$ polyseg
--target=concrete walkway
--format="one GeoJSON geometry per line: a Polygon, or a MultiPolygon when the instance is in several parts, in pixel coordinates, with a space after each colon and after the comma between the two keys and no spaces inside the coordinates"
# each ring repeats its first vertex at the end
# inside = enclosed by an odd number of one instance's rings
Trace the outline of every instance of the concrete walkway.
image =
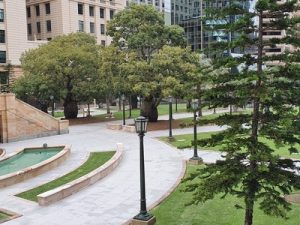
{"type": "MultiPolygon", "coordinates": [[[[49,146],[69,144],[72,145],[71,152],[71,156],[60,166],[37,177],[15,185],[6,188],[0,189],[0,205],[1,207],[23,215],[23,216],[5,223],[9,225],[59,225],[63,224],[72,225],[120,225],[132,217],[139,212],[139,141],[138,136],[134,133],[129,133],[118,131],[107,130],[104,123],[72,126],[69,134],[41,138],[0,145],[0,148],[5,148],[8,153],[12,152],[19,148],[41,146],[46,142],[49,146]],[[83,163],[89,151],[108,151],[116,148],[116,143],[123,143],[125,149],[123,158],[120,165],[107,177],[86,189],[65,199],[47,207],[41,207],[36,203],[15,197],[14,195],[21,192],[55,179],[74,169],[83,163]]],[[[151,205],[164,195],[176,182],[182,171],[182,160],[188,158],[192,151],[180,151],[176,150],[170,146],[159,141],[154,137],[167,135],[167,131],[156,131],[147,133],[145,137],[145,156],[147,199],[147,206],[151,205]]],[[[202,152],[198,153],[207,161],[212,161],[219,157],[219,154],[208,152],[202,152]]],[[[208,131],[224,129],[215,126],[199,128],[199,131],[208,131]]],[[[174,134],[185,132],[190,134],[192,129],[182,129],[174,131],[174,134]]]]}

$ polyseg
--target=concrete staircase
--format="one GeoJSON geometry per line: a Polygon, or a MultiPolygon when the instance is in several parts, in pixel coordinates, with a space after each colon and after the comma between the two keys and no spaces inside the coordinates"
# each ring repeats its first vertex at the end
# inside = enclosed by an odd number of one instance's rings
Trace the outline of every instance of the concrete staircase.
{"type": "Polygon", "coordinates": [[[60,120],[53,117],[48,114],[43,112],[28,104],[15,98],[15,95],[10,93],[4,93],[0,95],[0,142],[4,143],[39,137],[61,134],[68,133],[69,131],[69,120],[60,120]]]}

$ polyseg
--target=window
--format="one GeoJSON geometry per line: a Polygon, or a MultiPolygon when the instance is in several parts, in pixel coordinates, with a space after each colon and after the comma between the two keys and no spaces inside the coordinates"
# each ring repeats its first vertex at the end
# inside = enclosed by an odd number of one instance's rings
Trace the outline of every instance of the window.
{"type": "Polygon", "coordinates": [[[47,32],[51,32],[52,29],[51,24],[51,20],[47,20],[46,22],[46,26],[47,32]]]}
{"type": "Polygon", "coordinates": [[[39,5],[36,5],[35,8],[36,12],[36,16],[40,16],[40,9],[39,5]]]}
{"type": "Polygon", "coordinates": [[[27,16],[29,19],[31,16],[31,8],[29,7],[26,8],[27,16]]]}
{"type": "Polygon", "coordinates": [[[90,22],[90,33],[95,33],[95,24],[92,22],[90,22]]]}
{"type": "Polygon", "coordinates": [[[94,7],[93,6],[89,6],[89,13],[90,17],[94,17],[94,7]]]}
{"type": "Polygon", "coordinates": [[[5,43],[5,30],[0,30],[0,43],[5,43]]]}
{"type": "Polygon", "coordinates": [[[104,24],[100,24],[100,32],[101,34],[105,34],[105,25],[104,24]]]}
{"type": "Polygon", "coordinates": [[[4,22],[4,9],[0,9],[0,22],[4,22]]]}
{"type": "Polygon", "coordinates": [[[47,38],[47,41],[51,41],[53,39],[51,38],[47,38]]]}
{"type": "Polygon", "coordinates": [[[83,15],[83,4],[82,3],[78,3],[78,13],[79,15],[83,15]]]}
{"type": "Polygon", "coordinates": [[[32,28],[31,24],[27,24],[27,27],[28,35],[31,35],[32,33],[32,28]]]}
{"type": "Polygon", "coordinates": [[[79,20],[79,27],[78,31],[80,32],[84,32],[84,21],[79,20]]]}
{"type": "Polygon", "coordinates": [[[40,22],[38,22],[36,23],[37,29],[37,33],[41,33],[41,26],[40,22]]]}
{"type": "Polygon", "coordinates": [[[51,12],[50,3],[46,3],[45,6],[45,10],[46,14],[50,14],[51,12]]]}
{"type": "Polygon", "coordinates": [[[101,45],[103,46],[107,45],[106,44],[105,40],[101,40],[101,45]]]}
{"type": "Polygon", "coordinates": [[[110,19],[113,19],[114,15],[114,10],[110,10],[110,19]]]}
{"type": "Polygon", "coordinates": [[[100,8],[100,18],[105,18],[105,9],[104,8],[100,8]]]}
{"type": "Polygon", "coordinates": [[[0,84],[5,85],[9,84],[8,83],[8,76],[9,78],[8,73],[7,71],[4,72],[0,72],[0,84]]]}
{"type": "Polygon", "coordinates": [[[0,63],[6,63],[6,51],[0,51],[0,63]]]}

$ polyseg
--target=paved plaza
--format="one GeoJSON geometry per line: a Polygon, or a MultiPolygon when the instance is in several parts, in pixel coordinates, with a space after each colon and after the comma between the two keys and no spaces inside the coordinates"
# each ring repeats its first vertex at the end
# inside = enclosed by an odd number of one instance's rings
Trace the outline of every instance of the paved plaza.
{"type": "MultiPolygon", "coordinates": [[[[71,126],[69,134],[47,137],[5,144],[1,144],[0,148],[6,148],[7,154],[21,148],[28,147],[42,146],[46,142],[49,146],[58,145],[71,145],[71,155],[62,165],[37,177],[9,187],[0,189],[0,207],[23,215],[18,218],[5,223],[8,225],[59,225],[63,224],[72,225],[120,225],[127,221],[139,212],[139,140],[137,134],[111,130],[106,129],[106,123],[98,123],[94,124],[71,126]],[[71,196],[49,206],[45,207],[41,207],[36,203],[13,196],[16,194],[57,178],[75,169],[85,161],[87,156],[90,151],[109,151],[115,149],[117,143],[124,143],[124,153],[123,158],[119,166],[108,176],[91,186],[71,196]]],[[[163,131],[155,131],[146,133],[145,140],[146,194],[147,192],[147,205],[150,206],[164,196],[177,181],[180,177],[183,170],[183,161],[192,156],[192,150],[181,151],[174,148],[167,144],[160,142],[156,137],[168,135],[168,130],[163,131]]],[[[207,162],[212,162],[220,157],[219,153],[204,151],[199,151],[199,155],[207,162]]],[[[224,129],[216,126],[199,127],[198,132],[214,131],[224,129]]],[[[174,130],[173,134],[193,133],[191,128],[174,130]]],[[[178,114],[178,117],[185,117],[190,115],[178,114]]],[[[112,123],[121,123],[119,120],[112,123]]]]}

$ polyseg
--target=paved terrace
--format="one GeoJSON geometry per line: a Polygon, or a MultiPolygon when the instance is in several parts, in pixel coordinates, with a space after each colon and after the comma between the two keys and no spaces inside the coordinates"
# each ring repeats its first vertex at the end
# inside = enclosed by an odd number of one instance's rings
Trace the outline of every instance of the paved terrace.
{"type": "MultiPolygon", "coordinates": [[[[15,185],[6,188],[0,189],[0,203],[1,207],[23,215],[23,216],[5,223],[9,225],[59,225],[63,224],[72,225],[120,225],[132,217],[139,212],[139,140],[137,134],[118,131],[109,130],[105,128],[105,123],[71,126],[69,134],[41,138],[0,145],[0,148],[5,148],[8,153],[12,152],[19,148],[41,146],[46,142],[49,146],[56,145],[63,145],[68,144],[72,145],[70,157],[60,166],[37,177],[15,185]],[[73,170],[83,163],[89,151],[108,151],[116,148],[116,143],[124,143],[124,154],[123,159],[118,167],[108,176],[90,187],[56,203],[46,207],[41,207],[36,203],[13,196],[16,194],[57,178],[73,170]]],[[[146,178],[147,206],[149,206],[155,202],[160,198],[175,184],[183,169],[182,159],[187,159],[192,156],[192,151],[179,151],[166,144],[159,141],[154,137],[169,135],[167,129],[165,131],[156,131],[147,133],[145,137],[145,156],[146,178]]],[[[210,162],[220,157],[218,153],[200,151],[199,154],[206,161],[210,162]]],[[[199,132],[218,130],[223,129],[215,126],[197,128],[199,132]]],[[[192,133],[192,129],[179,129],[173,131],[173,134],[192,133]]],[[[190,116],[192,114],[178,114],[175,118],[190,116]]],[[[113,123],[121,123],[121,121],[116,121],[113,123]]]]}

